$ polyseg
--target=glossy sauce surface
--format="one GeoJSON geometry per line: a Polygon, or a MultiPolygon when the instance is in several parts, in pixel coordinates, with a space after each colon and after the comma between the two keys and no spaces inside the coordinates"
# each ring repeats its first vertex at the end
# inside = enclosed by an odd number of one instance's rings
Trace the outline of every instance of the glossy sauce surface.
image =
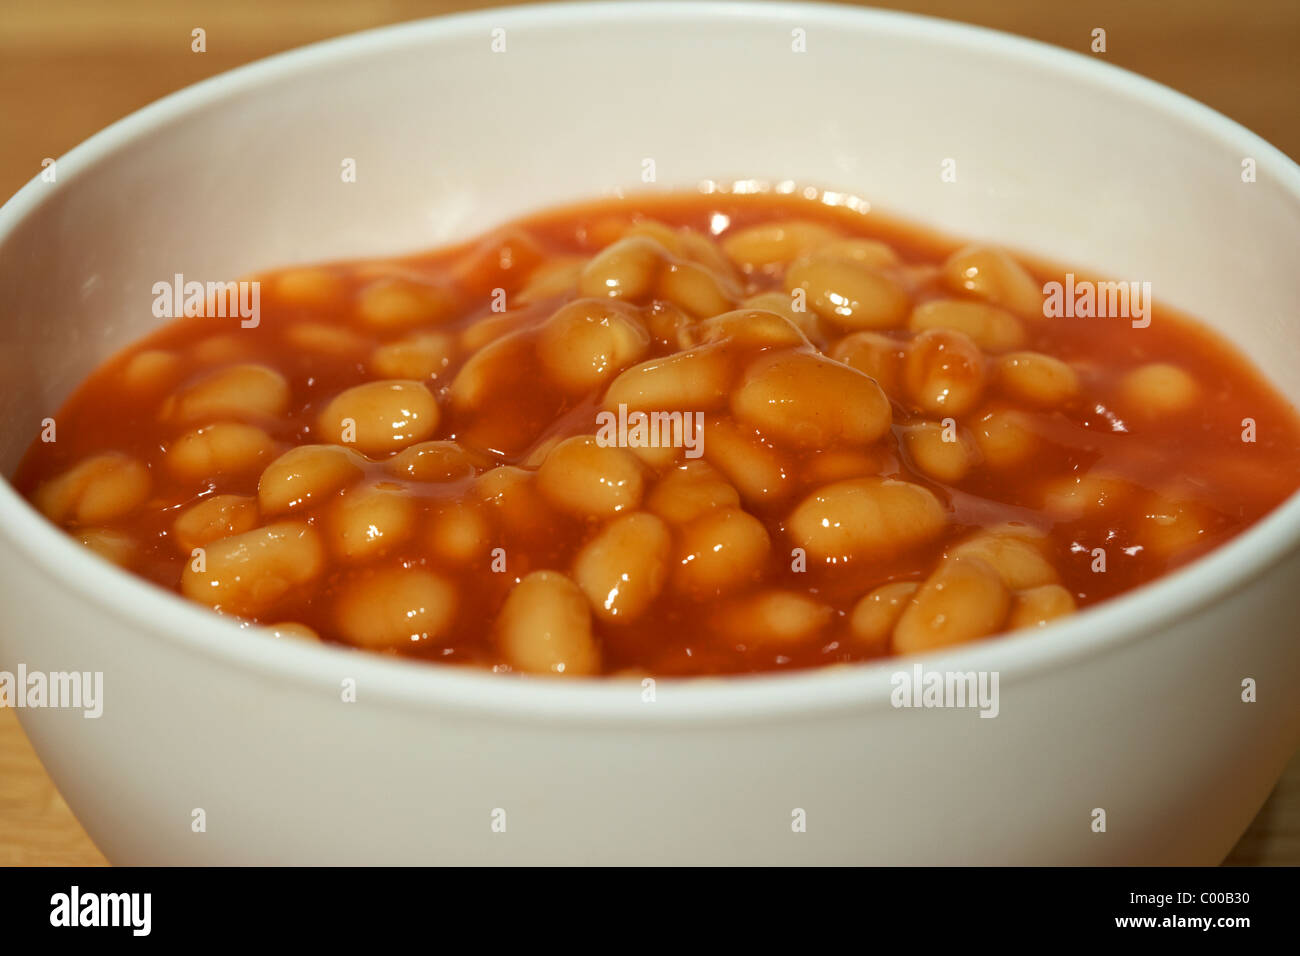
{"type": "Polygon", "coordinates": [[[402,260],[345,263],[261,275],[259,325],[242,329],[237,318],[180,318],[105,364],[57,412],[57,441],[34,441],[14,481],[51,518],[133,572],[252,623],[425,660],[540,673],[706,675],[807,667],[923,650],[1039,624],[1143,584],[1225,542],[1300,487],[1300,426],[1292,409],[1228,345],[1156,302],[1144,329],[1123,318],[1045,318],[1040,286],[1063,276],[843,208],[794,197],[695,195],[598,202],[530,217],[468,245],[402,260]],[[702,454],[557,443],[599,431],[599,412],[628,406],[701,417],[702,454]],[[276,459],[302,444],[345,449],[305,465],[297,489],[337,466],[341,477],[276,499],[276,459]],[[196,504],[235,495],[224,534],[177,524],[196,504]],[[222,550],[222,542],[277,525],[295,540],[265,565],[280,539],[222,550]],[[646,384],[644,369],[685,355],[693,367],[646,384]],[[383,382],[404,397],[357,398],[349,388],[383,382]],[[68,480],[78,465],[108,453],[119,457],[68,480]]]}

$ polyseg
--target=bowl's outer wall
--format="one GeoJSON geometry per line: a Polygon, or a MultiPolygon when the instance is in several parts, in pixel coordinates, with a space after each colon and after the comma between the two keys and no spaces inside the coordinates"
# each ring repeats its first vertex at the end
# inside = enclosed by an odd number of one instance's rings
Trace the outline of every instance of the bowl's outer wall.
{"type": "Polygon", "coordinates": [[[193,656],[164,636],[142,635],[136,623],[70,602],[59,580],[26,575],[6,557],[0,593],[9,609],[3,652],[42,672],[77,669],[104,672],[104,716],[90,720],[71,710],[23,710],[23,725],[70,805],[99,847],[116,863],[829,863],[1206,864],[1224,857],[1260,806],[1300,737],[1292,689],[1300,678],[1300,645],[1288,635],[1298,557],[1205,614],[1062,671],[1000,676],[1000,715],[986,720],[974,710],[898,710],[868,706],[798,719],[763,716],[698,726],[599,727],[581,720],[523,721],[388,706],[364,681],[349,704],[339,690],[351,674],[343,657],[333,687],[290,686],[217,662],[197,667],[193,656]],[[1241,679],[1257,679],[1259,702],[1241,702],[1241,679]],[[1091,830],[1096,808],[1106,810],[1106,833],[1091,830]],[[807,832],[791,832],[796,809],[806,812],[807,832]],[[190,830],[196,809],[205,812],[206,833],[190,830]],[[505,810],[506,832],[491,828],[497,810],[505,810]]]}
{"type": "MultiPolygon", "coordinates": [[[[837,186],[956,234],[987,237],[1118,277],[1152,282],[1158,298],[1190,309],[1231,336],[1281,386],[1292,388],[1300,328],[1290,317],[1300,296],[1300,203],[1264,163],[1254,184],[1241,182],[1242,153],[1223,133],[1060,53],[932,22],[832,8],[678,8],[630,3],[615,9],[501,11],[366,37],[225,80],[226,97],[192,96],[193,108],[91,160],[69,161],[44,203],[0,240],[1,366],[9,385],[0,395],[0,464],[10,471],[41,421],[99,361],[154,326],[151,285],[176,273],[206,281],[288,262],[407,251],[458,238],[549,203],[638,188],[648,159],[661,185],[743,177],[837,186]],[[507,53],[490,51],[494,26],[506,28],[507,53]],[[807,53],[791,51],[793,29],[806,30],[807,53]],[[940,179],[943,160],[956,159],[957,183],[940,179]],[[357,182],[341,181],[343,160],[356,160],[357,182]]],[[[703,724],[618,727],[400,707],[363,685],[350,705],[337,692],[257,677],[73,592],[6,546],[0,553],[0,669],[104,671],[107,702],[99,721],[62,711],[23,711],[23,723],[60,789],[99,846],[116,862],[965,862],[1214,863],[1223,857],[1257,810],[1300,737],[1300,659],[1293,620],[1300,560],[1294,555],[1192,619],[1069,666],[1001,677],[1002,715],[851,707],[831,713],[703,724]],[[1259,703],[1239,701],[1244,677],[1260,681],[1259,703]],[[1108,811],[1107,833],[1091,831],[1093,808],[1108,811]],[[808,812],[807,833],[791,833],[794,809],[808,812]],[[191,832],[193,809],[207,811],[207,833],[191,832]],[[506,810],[507,833],[491,830],[494,808],[506,810]]]]}

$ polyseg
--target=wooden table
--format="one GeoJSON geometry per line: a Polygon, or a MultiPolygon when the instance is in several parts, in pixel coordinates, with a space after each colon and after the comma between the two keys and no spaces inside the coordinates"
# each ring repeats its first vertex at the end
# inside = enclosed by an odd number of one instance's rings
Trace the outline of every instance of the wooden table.
{"type": "MultiPolygon", "coordinates": [[[[248,61],[327,37],[387,23],[496,4],[390,0],[368,4],[345,0],[193,0],[184,4],[160,0],[5,0],[0,27],[0,195],[6,197],[39,171],[42,158],[57,157],[101,127],[171,91],[248,61]],[[191,51],[191,30],[206,30],[206,53],[191,51]]],[[[1214,0],[1183,0],[1179,3],[1101,0],[1069,7],[1032,0],[917,0],[879,5],[972,22],[1087,52],[1095,27],[1106,30],[1106,60],[1157,79],[1228,114],[1293,156],[1300,155],[1300,60],[1294,54],[1300,34],[1300,5],[1293,0],[1260,0],[1245,6],[1214,0]]],[[[11,711],[0,711],[0,865],[104,863],[46,776],[11,711]]],[[[1300,756],[1228,861],[1240,864],[1300,864],[1300,756]]]]}

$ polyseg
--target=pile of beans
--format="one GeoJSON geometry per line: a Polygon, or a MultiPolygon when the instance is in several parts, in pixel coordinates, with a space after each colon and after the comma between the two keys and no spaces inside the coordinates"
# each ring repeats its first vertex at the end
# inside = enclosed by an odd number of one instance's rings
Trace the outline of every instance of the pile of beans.
{"type": "Polygon", "coordinates": [[[1045,319],[1041,275],[992,245],[957,245],[797,198],[700,196],[597,204],[532,218],[469,245],[413,259],[290,269],[261,276],[262,319],[253,329],[219,318],[183,318],[108,363],[56,414],[57,440],[35,441],[16,480],[43,514],[104,557],[222,613],[281,637],[332,641],[380,652],[536,674],[721,674],[842,663],[933,649],[1045,624],[1155,577],[1240,531],[1300,484],[1300,429],[1286,405],[1218,342],[1164,311],[1149,329],[1118,321],[1045,319]],[[680,412],[682,442],[657,448],[600,439],[600,417],[680,412]],[[1258,423],[1259,440],[1242,441],[1243,418],[1258,423]]]}

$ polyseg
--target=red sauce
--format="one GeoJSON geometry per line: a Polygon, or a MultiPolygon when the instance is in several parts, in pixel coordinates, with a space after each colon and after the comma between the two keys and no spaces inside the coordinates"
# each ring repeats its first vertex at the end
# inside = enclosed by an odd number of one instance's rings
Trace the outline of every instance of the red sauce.
{"type": "MultiPolygon", "coordinates": [[[[1081,608],[1147,583],[1222,544],[1269,512],[1300,485],[1300,425],[1294,411],[1229,344],[1157,302],[1148,327],[1135,329],[1125,318],[1022,318],[1023,350],[1053,355],[1075,368],[1079,394],[1059,407],[1033,409],[1000,392],[993,376],[975,412],[955,417],[968,432],[989,406],[1019,407],[1037,442],[1031,462],[1011,470],[977,463],[959,481],[941,482],[920,470],[898,440],[909,424],[936,418],[892,391],[892,430],[868,449],[881,476],[903,479],[932,491],[948,516],[939,536],[880,562],[807,562],[806,570],[793,571],[788,519],[794,505],[824,482],[806,474],[833,448],[796,449],[769,440],[787,475],[787,490],[774,501],[742,504],[762,521],[772,541],[761,576],[727,595],[683,593],[669,580],[644,615],[626,624],[593,623],[602,674],[629,671],[666,675],[722,674],[799,668],[871,658],[889,649],[854,642],[849,613],[862,596],[885,581],[922,581],[936,569],[946,548],[981,528],[1017,521],[1045,532],[1044,555],[1081,608]],[[798,592],[832,609],[826,623],[805,640],[750,643],[716,624],[732,599],[773,587],[798,592]],[[1200,392],[1194,408],[1174,416],[1130,415],[1125,409],[1125,375],[1156,361],[1190,373],[1200,392]],[[1069,519],[1042,507],[1045,480],[1099,471],[1126,481],[1135,493],[1124,503],[1069,519]],[[1172,551],[1149,546],[1153,500],[1188,503],[1193,534],[1172,551]],[[1246,419],[1254,422],[1254,441],[1242,441],[1246,419]],[[1105,551],[1105,573],[1096,572],[1096,548],[1105,551]]],[[[794,197],[688,196],[607,201],[535,215],[478,242],[379,266],[454,294],[453,315],[389,332],[355,319],[359,290],[373,279],[374,263],[341,263],[322,268],[340,282],[328,300],[309,304],[281,295],[274,272],[262,277],[258,327],[240,329],[237,317],[174,320],[100,367],[57,412],[57,442],[34,441],[14,480],[27,496],[87,458],[110,450],[145,463],[152,484],[147,502],[96,527],[123,532],[134,545],[124,564],[161,587],[177,591],[191,554],[176,546],[173,524],[188,507],[217,493],[257,497],[261,466],[195,480],[176,477],[162,462],[184,428],[159,420],[164,398],[225,364],[258,363],[279,371],[289,385],[288,413],[255,421],[283,449],[323,441],[317,421],[323,407],[346,388],[377,379],[370,356],[382,344],[430,330],[457,338],[480,322],[502,322],[511,330],[536,329],[577,293],[571,288],[522,306],[512,302],[537,263],[562,256],[590,257],[639,220],[653,220],[721,241],[750,225],[790,218],[821,223],[845,235],[885,240],[902,260],[895,271],[915,304],[938,298],[979,300],[943,284],[939,267],[958,244],[871,216],[794,197]],[[173,356],[169,387],[134,389],[122,386],[130,361],[147,349],[173,356]],[[341,355],[305,348],[292,330],[305,321],[343,330],[356,342],[341,355]],[[504,290],[507,313],[491,310],[496,289],[504,290]]],[[[508,571],[495,574],[484,561],[458,568],[431,557],[423,530],[375,558],[347,562],[331,552],[322,573],[249,618],[263,622],[300,621],[328,641],[341,640],[334,602],[340,585],[368,568],[431,567],[454,584],[458,604],[447,627],[396,646],[395,653],[424,660],[507,668],[492,623],[514,584],[536,568],[566,571],[604,521],[545,510],[528,529],[495,524],[491,545],[505,549],[508,571]]],[[[425,382],[443,410],[434,439],[456,440],[488,467],[526,463],[553,438],[594,432],[604,387],[576,395],[552,381],[526,334],[493,369],[491,399],[467,411],[447,400],[467,349],[425,382]]],[[[419,521],[441,502],[470,495],[473,478],[449,482],[402,482],[405,492],[419,500],[419,521]]],[[[743,295],[782,289],[783,266],[736,271],[743,295]]],[[[298,514],[328,535],[323,515],[328,502],[298,514]]],[[[741,377],[756,351],[727,347],[741,377]]],[[[632,305],[642,317],[663,310],[652,293],[632,305]]],[[[1061,270],[1027,265],[1039,281],[1061,278],[1061,270]]],[[[365,466],[372,479],[393,479],[380,460],[365,466]]],[[[915,334],[902,327],[884,331],[905,347],[915,334]]],[[[677,350],[656,340],[641,360],[677,350]]],[[[827,352],[845,334],[824,324],[827,352]]],[[[73,533],[84,530],[73,517],[62,522],[73,533]]],[[[647,465],[647,494],[658,473],[647,465]]]]}

